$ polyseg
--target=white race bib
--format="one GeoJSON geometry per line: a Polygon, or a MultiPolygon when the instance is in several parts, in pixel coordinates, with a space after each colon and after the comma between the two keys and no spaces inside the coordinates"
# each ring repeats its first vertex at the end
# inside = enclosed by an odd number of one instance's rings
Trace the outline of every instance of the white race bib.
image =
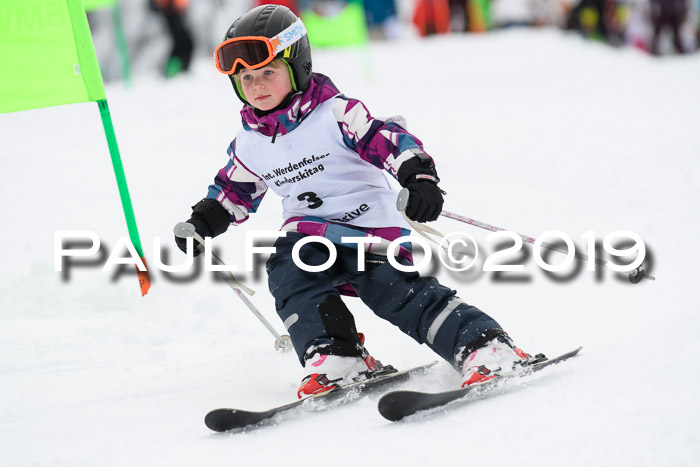
{"type": "Polygon", "coordinates": [[[409,227],[396,207],[397,192],[393,190],[381,170],[364,160],[344,143],[342,134],[332,111],[333,98],[317,106],[296,129],[285,135],[277,135],[274,144],[271,138],[250,130],[241,130],[236,138],[236,156],[246,167],[264,180],[268,187],[283,198],[282,204],[285,218],[311,216],[334,222],[344,223],[360,227],[409,227]]]}

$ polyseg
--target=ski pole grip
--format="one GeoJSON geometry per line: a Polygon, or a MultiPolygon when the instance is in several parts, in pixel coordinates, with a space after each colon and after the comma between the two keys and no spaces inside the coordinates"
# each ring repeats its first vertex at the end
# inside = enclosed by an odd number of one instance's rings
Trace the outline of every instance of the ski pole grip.
{"type": "Polygon", "coordinates": [[[192,236],[194,243],[194,247],[201,252],[203,249],[203,243],[196,241],[198,236],[194,225],[190,223],[186,222],[180,222],[174,226],[174,234],[176,237],[185,239],[192,236]]]}
{"type": "Polygon", "coordinates": [[[193,237],[196,230],[194,225],[190,223],[186,222],[180,222],[174,226],[174,235],[179,238],[184,238],[193,237]]]}
{"type": "Polygon", "coordinates": [[[403,212],[406,208],[408,203],[409,195],[409,190],[406,188],[402,188],[399,192],[397,199],[396,206],[397,210],[403,212]]]}

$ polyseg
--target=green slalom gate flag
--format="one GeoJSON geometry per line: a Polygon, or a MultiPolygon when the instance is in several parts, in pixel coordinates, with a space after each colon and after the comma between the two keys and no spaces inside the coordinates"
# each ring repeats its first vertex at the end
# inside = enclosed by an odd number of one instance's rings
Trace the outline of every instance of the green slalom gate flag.
{"type": "Polygon", "coordinates": [[[80,102],[105,100],[105,92],[84,9],[80,0],[1,0],[0,5],[0,101],[0,112],[7,112],[80,102]]]}
{"type": "MultiPolygon", "coordinates": [[[[11,112],[65,104],[94,101],[98,104],[113,164],[131,241],[144,263],[145,261],[110,115],[101,74],[98,64],[82,0],[0,0],[0,112],[11,112]]],[[[138,271],[142,295],[146,294],[150,286],[148,271],[138,271]]]]}

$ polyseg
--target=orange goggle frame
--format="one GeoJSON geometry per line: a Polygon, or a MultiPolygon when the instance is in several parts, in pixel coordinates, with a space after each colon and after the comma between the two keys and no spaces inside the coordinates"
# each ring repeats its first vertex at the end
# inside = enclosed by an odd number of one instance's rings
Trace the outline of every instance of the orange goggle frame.
{"type": "Polygon", "coordinates": [[[235,73],[239,65],[248,69],[258,69],[270,63],[278,53],[288,48],[308,33],[301,19],[297,19],[294,23],[272,38],[261,36],[246,36],[229,39],[220,44],[214,52],[217,69],[222,73],[230,75],[235,73]]]}
{"type": "Polygon", "coordinates": [[[222,73],[230,75],[235,73],[239,65],[248,69],[255,69],[260,68],[270,63],[276,55],[270,38],[259,36],[247,36],[227,40],[218,46],[215,52],[215,57],[217,69],[222,73]]]}

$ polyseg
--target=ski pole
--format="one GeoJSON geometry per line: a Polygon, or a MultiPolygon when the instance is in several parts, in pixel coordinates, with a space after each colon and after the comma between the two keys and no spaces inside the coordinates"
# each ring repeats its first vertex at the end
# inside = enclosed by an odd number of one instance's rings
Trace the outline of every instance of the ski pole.
{"type": "MultiPolygon", "coordinates": [[[[451,219],[493,232],[506,231],[506,229],[476,220],[471,218],[443,210],[439,215],[451,219]]],[[[640,266],[629,272],[629,278],[632,283],[638,283],[644,278],[655,281],[655,277],[648,274],[640,266]]],[[[408,203],[409,191],[404,187],[399,193],[397,200],[397,210],[404,211],[408,203]]],[[[568,251],[551,244],[543,243],[539,244],[544,248],[568,255],[568,251]]],[[[525,242],[534,245],[536,241],[535,238],[514,232],[518,236],[525,242]]],[[[582,253],[574,252],[574,256],[584,261],[589,261],[589,257],[582,253]]],[[[607,267],[606,262],[594,256],[592,259],[596,264],[607,267]]]]}
{"type": "MultiPolygon", "coordinates": [[[[238,282],[230,271],[217,271],[227,284],[235,291],[238,296],[276,339],[275,346],[276,350],[286,351],[292,348],[291,340],[289,335],[279,335],[272,325],[266,319],[247,297],[243,293],[244,291],[250,295],[256,293],[238,282]]],[[[174,228],[175,237],[186,238],[190,237],[197,241],[198,245],[196,246],[199,251],[204,251],[205,245],[204,239],[197,233],[194,225],[186,222],[179,222],[174,228]]],[[[213,259],[221,266],[226,266],[224,262],[215,254],[212,252],[213,259]]]]}

